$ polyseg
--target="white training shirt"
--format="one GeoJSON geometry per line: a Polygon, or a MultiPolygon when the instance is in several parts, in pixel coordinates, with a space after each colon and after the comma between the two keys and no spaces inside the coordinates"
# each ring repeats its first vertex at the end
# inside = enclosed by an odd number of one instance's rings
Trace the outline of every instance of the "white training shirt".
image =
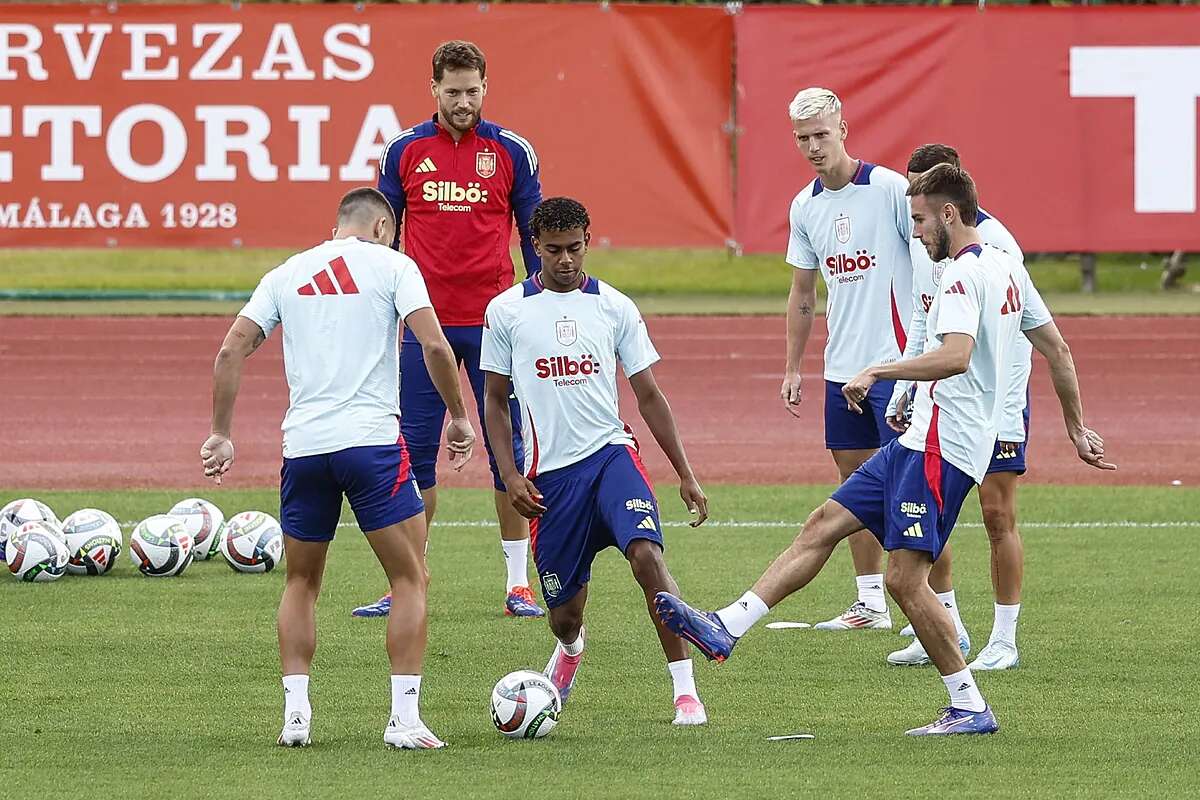
{"type": "MultiPolygon", "coordinates": [[[[926,317],[949,259],[935,264],[931,261],[923,244],[917,239],[910,239],[910,254],[913,271],[912,317],[908,329],[908,344],[903,355],[905,359],[916,357],[924,351],[926,332],[926,317]]],[[[1027,389],[1031,370],[1033,346],[1025,336],[1019,334],[1012,349],[1011,371],[998,430],[998,440],[1005,442],[1024,442],[1026,437],[1024,413],[1028,398],[1027,389]]],[[[1023,254],[1014,237],[997,219],[980,210],[976,219],[976,228],[983,242],[1006,252],[1023,261],[1023,254]]],[[[895,415],[900,396],[911,389],[913,381],[897,381],[887,411],[888,416],[895,415]]]]}
{"type": "Polygon", "coordinates": [[[786,261],[797,269],[820,269],[828,289],[827,320],[829,335],[824,355],[824,379],[844,384],[869,366],[896,361],[907,346],[905,327],[911,316],[912,268],[908,257],[912,226],[906,194],[908,179],[884,167],[862,162],[850,183],[838,190],[827,189],[817,178],[794,198],[790,211],[790,237],[786,261]]]}
{"type": "Polygon", "coordinates": [[[574,464],[609,444],[635,445],[632,433],[619,417],[616,365],[619,360],[627,378],[660,360],[637,308],[631,299],[597,278],[586,278],[582,289],[564,293],[545,290],[535,276],[493,298],[486,310],[480,365],[486,371],[511,376],[522,411],[521,429],[525,447],[524,473],[531,477],[574,464]]]}
{"type": "Polygon", "coordinates": [[[399,436],[399,387],[398,338],[401,321],[419,308],[432,307],[416,262],[388,247],[352,237],[328,241],[294,256],[264,276],[240,315],[254,321],[268,337],[276,325],[283,324],[285,369],[291,401],[282,424],[284,457],[291,458],[333,452],[351,447],[397,443],[399,436]]]}
{"type": "Polygon", "coordinates": [[[899,439],[901,445],[915,451],[938,453],[947,461],[981,483],[991,459],[1009,377],[1013,346],[1020,333],[1051,322],[1051,316],[1020,260],[990,245],[970,245],[945,267],[928,315],[929,336],[925,345],[925,353],[941,348],[944,335],[961,332],[974,338],[974,346],[966,373],[933,382],[918,381],[911,426],[899,439]]]}

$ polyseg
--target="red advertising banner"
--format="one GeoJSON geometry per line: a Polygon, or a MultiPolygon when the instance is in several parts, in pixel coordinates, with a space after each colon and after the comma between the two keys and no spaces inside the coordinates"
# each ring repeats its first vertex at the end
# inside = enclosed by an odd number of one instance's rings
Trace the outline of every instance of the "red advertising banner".
{"type": "Polygon", "coordinates": [[[538,151],[545,194],[571,194],[590,207],[597,241],[622,246],[723,246],[732,233],[732,180],[728,132],[731,104],[732,19],[720,8],[476,5],[414,6],[110,6],[9,6],[0,8],[0,246],[304,246],[327,234],[339,194],[356,185],[374,185],[381,146],[396,133],[433,115],[430,58],[438,43],[454,38],[474,40],[487,55],[489,88],[482,115],[522,134],[538,151]]]}
{"type": "Polygon", "coordinates": [[[750,7],[736,21],[738,64],[738,145],[736,237],[747,251],[785,251],[789,200],[814,177],[795,147],[786,108],[801,88],[822,85],[840,94],[849,131],[847,145],[850,154],[903,172],[913,147],[939,141],[956,147],[979,186],[982,204],[1004,221],[1026,251],[1077,251],[1200,250],[1200,216],[1197,212],[1197,98],[1200,94],[1200,9],[1186,8],[911,9],[877,8],[813,9],[750,7]]]}

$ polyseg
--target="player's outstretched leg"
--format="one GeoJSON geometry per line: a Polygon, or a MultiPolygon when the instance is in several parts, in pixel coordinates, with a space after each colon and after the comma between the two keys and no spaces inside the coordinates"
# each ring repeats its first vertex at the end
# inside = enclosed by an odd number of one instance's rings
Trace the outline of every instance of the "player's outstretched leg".
{"type": "Polygon", "coordinates": [[[999,729],[996,720],[980,693],[959,649],[953,621],[928,584],[931,564],[929,553],[911,550],[893,550],[890,554],[886,577],[887,589],[914,625],[918,639],[925,643],[931,659],[942,677],[950,696],[950,703],[933,723],[905,732],[913,736],[994,733],[999,729]]]}
{"type": "MultiPolygon", "coordinates": [[[[948,543],[932,566],[929,578],[929,583],[939,601],[951,616],[955,626],[959,647],[965,658],[970,652],[970,638],[961,619],[952,582],[951,549],[948,543]]],[[[916,666],[929,665],[931,661],[925,647],[915,635],[911,623],[901,631],[901,635],[914,636],[914,640],[906,647],[891,653],[887,656],[887,663],[898,666],[916,666]]]]}
{"type": "Polygon", "coordinates": [[[1019,472],[996,472],[989,473],[979,488],[979,496],[991,551],[992,582],[995,594],[995,614],[993,628],[988,642],[971,665],[974,670],[1001,670],[1016,668],[1020,662],[1016,641],[1016,631],[1023,576],[1023,547],[1016,520],[1016,492],[1019,472]]]}
{"type": "Polygon", "coordinates": [[[309,672],[316,645],[315,607],[320,590],[329,541],[303,541],[286,534],[284,538],[286,579],[277,617],[277,628],[285,696],[284,725],[277,742],[282,746],[305,746],[309,744],[312,712],[308,694],[309,672]]]}
{"type": "Polygon", "coordinates": [[[556,638],[556,645],[544,672],[559,692],[561,701],[565,705],[573,689],[578,669],[584,653],[585,639],[583,616],[587,595],[587,587],[585,584],[577,593],[566,602],[550,609],[549,622],[552,631],[556,638]]]}
{"type": "Polygon", "coordinates": [[[417,514],[399,523],[366,533],[367,538],[386,574],[393,599],[387,627],[387,649],[391,670],[391,713],[383,735],[386,746],[401,749],[434,749],[446,746],[421,720],[419,712],[419,698],[423,664],[427,638],[426,599],[428,576],[425,560],[427,530],[424,514],[417,514]]]}
{"type": "Polygon", "coordinates": [[[706,709],[699,698],[694,679],[693,666],[686,642],[670,631],[656,614],[655,597],[660,592],[677,594],[678,588],[665,563],[661,546],[656,542],[646,539],[635,539],[626,548],[625,555],[630,564],[635,579],[645,594],[648,610],[656,628],[667,661],[668,670],[672,678],[675,713],[673,724],[683,726],[704,725],[707,721],[706,709]]]}
{"type": "Polygon", "coordinates": [[[838,542],[863,527],[861,521],[837,501],[830,499],[811,514],[790,547],[775,560],[750,591],[732,604],[717,612],[698,611],[669,593],[661,592],[655,597],[655,611],[666,626],[677,635],[693,644],[710,660],[723,661],[730,655],[735,644],[769,609],[808,584],[823,567],[838,542]]]}

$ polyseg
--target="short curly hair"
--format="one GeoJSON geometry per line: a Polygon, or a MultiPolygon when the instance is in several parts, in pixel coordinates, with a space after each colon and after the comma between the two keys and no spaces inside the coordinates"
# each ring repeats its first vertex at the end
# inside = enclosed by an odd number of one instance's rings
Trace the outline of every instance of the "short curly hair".
{"type": "Polygon", "coordinates": [[[530,221],[530,227],[534,237],[540,237],[543,232],[552,231],[559,232],[579,228],[587,231],[590,225],[590,219],[584,206],[576,200],[566,197],[553,197],[545,200],[536,208],[530,221]]]}
{"type": "Polygon", "coordinates": [[[445,71],[478,70],[481,79],[486,78],[486,59],[481,50],[472,42],[460,40],[453,40],[444,43],[437,48],[432,58],[432,67],[433,79],[438,82],[442,81],[445,71]]]}

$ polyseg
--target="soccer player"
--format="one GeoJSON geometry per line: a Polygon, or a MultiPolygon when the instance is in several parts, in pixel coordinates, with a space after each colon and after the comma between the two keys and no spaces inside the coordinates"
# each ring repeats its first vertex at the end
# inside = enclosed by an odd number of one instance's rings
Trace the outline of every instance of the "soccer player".
{"type": "Polygon", "coordinates": [[[225,337],[214,367],[212,433],[200,450],[204,472],[218,483],[233,464],[232,416],[244,360],[282,323],[285,368],[291,400],[282,425],[284,462],[281,474],[280,511],[286,558],[286,582],[278,613],[278,631],[285,697],[284,726],[277,743],[290,747],[309,744],[312,712],[308,692],[310,666],[316,647],[315,609],[329,544],[334,536],[345,496],[387,576],[397,611],[389,620],[386,642],[391,665],[392,707],[384,735],[386,745],[410,750],[444,746],[419,718],[418,703],[426,638],[426,523],[397,414],[399,325],[403,322],[423,348],[433,381],[452,413],[446,436],[451,466],[461,468],[471,455],[474,436],[459,387],[453,354],[443,335],[415,262],[390,248],[395,232],[395,217],[385,197],[372,187],[347,192],[339,206],[332,239],[290,258],[263,278],[225,337]]]}
{"type": "MultiPolygon", "coordinates": [[[[1023,566],[1023,548],[1016,524],[1016,492],[1018,479],[1026,470],[1026,444],[1029,420],[1028,383],[1031,368],[1032,346],[1026,336],[1018,336],[1013,346],[1010,377],[995,449],[978,494],[991,549],[991,572],[995,597],[994,623],[989,641],[971,664],[973,670],[1010,669],[1020,664],[1015,639],[1023,566]]],[[[914,239],[911,254],[914,278],[912,319],[908,329],[908,343],[904,358],[915,357],[924,351],[926,315],[947,262],[931,263],[923,246],[914,239]]],[[[950,545],[946,545],[931,571],[929,583],[954,621],[964,656],[970,652],[970,639],[960,617],[952,582],[950,545]]],[[[907,165],[909,181],[942,162],[960,166],[957,150],[944,144],[926,144],[915,149],[907,165]]],[[[975,225],[983,243],[992,245],[1023,261],[1023,254],[1015,239],[998,220],[979,209],[975,225]]],[[[901,433],[907,425],[907,408],[912,382],[897,381],[887,412],[889,425],[901,433]]],[[[895,665],[923,665],[931,662],[918,638],[911,645],[888,655],[887,662],[895,665]]],[[[901,631],[901,635],[913,635],[911,624],[901,631]]],[[[877,545],[877,563],[881,564],[883,552],[877,545]]]]}
{"type": "Polygon", "coordinates": [[[631,432],[619,418],[616,373],[618,360],[633,388],[641,415],[680,477],[680,495],[698,527],[707,517],[707,501],[689,465],[668,402],[656,382],[650,366],[659,360],[636,306],[628,297],[582,271],[590,237],[588,213],[578,201],[560,197],[544,201],[530,222],[541,263],[541,272],[499,295],[487,308],[481,364],[488,376],[484,402],[489,432],[512,507],[530,521],[535,559],[556,645],[545,672],[567,701],[584,651],[584,614],[592,561],[599,551],[614,545],[623,552],[650,608],[674,685],[675,725],[701,725],[708,719],[696,691],[688,646],[659,623],[653,612],[653,598],[658,591],[678,591],[665,563],[658,506],[631,432]],[[512,424],[508,403],[510,379],[521,402],[521,427],[530,446],[519,469],[505,447],[512,424]]]}
{"type": "Polygon", "coordinates": [[[782,599],[804,587],[817,575],[839,540],[866,526],[889,552],[887,588],[911,622],[946,684],[951,703],[932,724],[907,731],[912,736],[995,732],[999,725],[976,685],[957,643],[953,622],[929,586],[929,570],[948,539],[968,490],[984,478],[994,448],[996,428],[1006,393],[1013,344],[1022,330],[1048,361],[1070,439],[1084,462],[1099,469],[1116,469],[1104,460],[1103,439],[1084,425],[1077,379],[1071,354],[1020,260],[983,243],[975,226],[978,210],[975,184],[963,170],[942,163],[920,176],[910,186],[913,226],[935,264],[952,255],[928,314],[928,337],[923,355],[870,367],[845,384],[842,393],[852,411],[863,411],[871,390],[881,379],[917,381],[912,424],[900,438],[887,444],[811,514],[794,542],[738,601],[715,613],[697,611],[667,592],[656,596],[656,609],[666,624],[712,659],[725,660],[740,637],[782,599]]]}
{"type": "MultiPolygon", "coordinates": [[[[789,106],[795,141],[818,175],[792,202],[787,262],[795,268],[787,308],[787,354],[781,396],[789,412],[799,417],[802,359],[811,331],[816,300],[815,281],[819,271],[828,287],[827,319],[828,338],[824,354],[825,403],[824,408],[825,440],[843,482],[883,444],[898,435],[887,423],[885,411],[893,389],[890,379],[873,387],[861,414],[850,413],[841,393],[844,384],[868,366],[899,358],[906,345],[905,322],[909,319],[912,281],[909,247],[911,229],[905,192],[909,182],[896,172],[851,157],[844,148],[848,130],[839,98],[826,88],[800,90],[789,106]]],[[[856,572],[858,599],[844,613],[815,627],[826,630],[890,629],[892,623],[885,599],[883,577],[874,541],[867,531],[848,537],[856,572]]]]}
{"type": "MultiPolygon", "coordinates": [[[[514,267],[509,251],[513,219],[517,222],[526,271],[532,275],[538,264],[529,235],[528,219],[541,199],[538,160],[531,144],[513,131],[480,117],[488,86],[485,55],[471,42],[451,41],[440,46],[433,55],[431,89],[438,110],[430,120],[402,132],[385,146],[380,161],[379,189],[390,200],[398,219],[404,216],[404,250],[420,265],[433,305],[458,362],[464,365],[479,409],[495,490],[494,498],[507,570],[505,615],[521,617],[544,616],[528,586],[529,525],[509,504],[482,416],[484,377],[478,368],[484,311],[489,300],[513,285],[514,267]]],[[[439,437],[446,409],[430,378],[421,346],[407,333],[401,350],[401,404],[403,432],[412,456],[413,471],[425,502],[427,522],[432,521],[437,507],[436,470],[439,437]]],[[[390,595],[353,611],[356,616],[386,616],[390,607],[390,595]]],[[[518,461],[524,456],[518,431],[509,446],[518,461]]],[[[513,398],[512,415],[520,415],[513,398]]]]}

